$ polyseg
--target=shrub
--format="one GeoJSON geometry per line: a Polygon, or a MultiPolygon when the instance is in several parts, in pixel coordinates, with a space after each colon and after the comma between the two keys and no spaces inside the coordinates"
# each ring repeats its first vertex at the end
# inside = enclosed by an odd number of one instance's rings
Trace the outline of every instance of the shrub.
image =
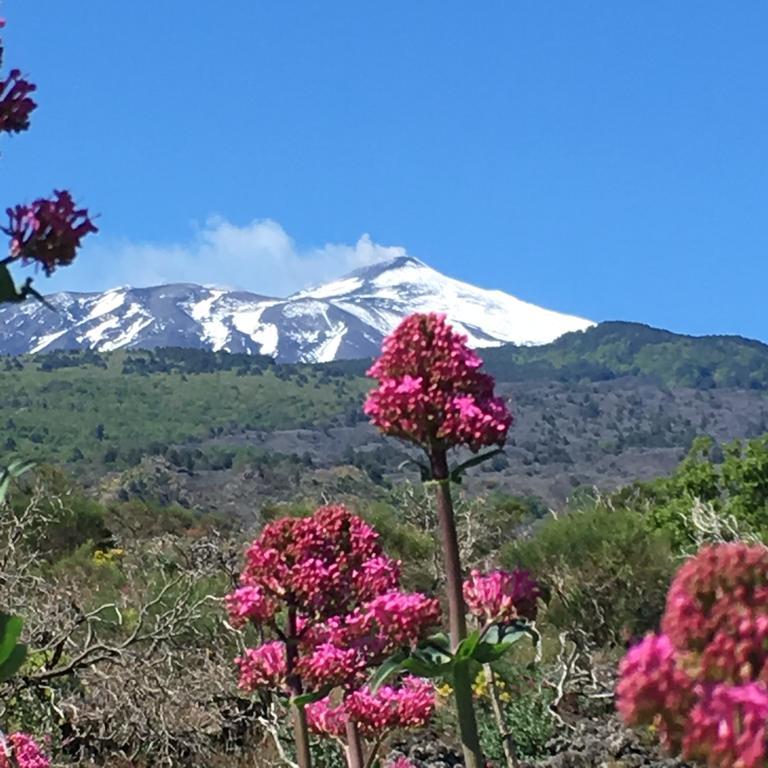
{"type": "Polygon", "coordinates": [[[538,574],[549,600],[546,619],[559,630],[583,629],[593,643],[599,646],[616,643],[628,633],[635,635],[655,627],[662,613],[666,591],[674,570],[674,559],[666,537],[661,533],[648,531],[641,516],[631,511],[598,505],[594,508],[570,513],[558,519],[549,520],[538,528],[532,538],[510,544],[501,551],[501,563],[507,566],[518,565],[538,574]]]}

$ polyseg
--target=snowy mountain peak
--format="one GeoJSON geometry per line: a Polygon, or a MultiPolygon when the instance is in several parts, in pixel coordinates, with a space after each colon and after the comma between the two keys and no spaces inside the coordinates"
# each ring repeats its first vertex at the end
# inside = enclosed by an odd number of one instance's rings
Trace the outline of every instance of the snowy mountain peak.
{"type": "Polygon", "coordinates": [[[412,312],[439,311],[478,348],[506,343],[533,344],[548,343],[564,333],[589,327],[590,321],[544,309],[497,290],[482,289],[441,274],[416,258],[404,255],[355,270],[338,279],[297,292],[283,300],[246,291],[184,283],[139,288],[121,287],[101,293],[56,293],[47,297],[56,313],[35,302],[0,307],[0,353],[13,354],[77,348],[104,350],[166,346],[196,347],[275,356],[281,362],[324,362],[337,359],[368,357],[378,353],[383,337],[412,312]]]}

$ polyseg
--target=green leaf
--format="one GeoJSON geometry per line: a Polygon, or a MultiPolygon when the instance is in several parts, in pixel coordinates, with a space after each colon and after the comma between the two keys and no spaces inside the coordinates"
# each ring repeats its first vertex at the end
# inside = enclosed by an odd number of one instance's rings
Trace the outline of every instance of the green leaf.
{"type": "Polygon", "coordinates": [[[326,697],[332,691],[332,686],[324,686],[320,689],[313,692],[291,697],[290,703],[298,707],[302,707],[320,700],[326,697]]]}
{"type": "Polygon", "coordinates": [[[19,460],[15,460],[0,472],[0,503],[5,498],[11,479],[18,477],[35,466],[35,462],[26,462],[19,460]]]}
{"type": "Polygon", "coordinates": [[[4,682],[11,678],[19,669],[23,664],[27,654],[27,646],[24,644],[16,644],[11,653],[5,661],[0,666],[0,682],[4,682]]]}
{"type": "Polygon", "coordinates": [[[400,668],[417,676],[432,679],[444,677],[452,668],[454,664],[453,660],[442,664],[426,661],[417,657],[411,656],[403,661],[400,668]]]}
{"type": "Polygon", "coordinates": [[[486,639],[477,645],[472,656],[473,660],[483,664],[492,663],[498,660],[520,640],[526,637],[530,638],[535,648],[539,646],[540,636],[537,630],[531,625],[524,622],[517,622],[509,628],[492,627],[486,635],[486,639]]]}
{"type": "Polygon", "coordinates": [[[423,644],[426,645],[436,647],[448,653],[450,653],[451,646],[450,639],[447,633],[441,632],[429,636],[423,644]]]}
{"type": "Polygon", "coordinates": [[[471,633],[463,640],[458,645],[455,652],[455,658],[458,660],[463,660],[473,658],[475,650],[480,640],[480,630],[476,630],[471,633]]]}
{"type": "Polygon", "coordinates": [[[402,671],[404,662],[407,658],[406,654],[399,652],[383,662],[377,669],[371,677],[369,681],[369,688],[373,693],[392,676],[402,671]]]}
{"type": "Polygon", "coordinates": [[[23,627],[23,621],[20,617],[2,613],[0,613],[0,664],[4,663],[9,657],[15,648],[23,627]]]}
{"type": "Polygon", "coordinates": [[[456,466],[450,473],[450,480],[460,485],[462,476],[467,470],[497,455],[504,453],[502,448],[495,449],[475,456],[456,466]]]}

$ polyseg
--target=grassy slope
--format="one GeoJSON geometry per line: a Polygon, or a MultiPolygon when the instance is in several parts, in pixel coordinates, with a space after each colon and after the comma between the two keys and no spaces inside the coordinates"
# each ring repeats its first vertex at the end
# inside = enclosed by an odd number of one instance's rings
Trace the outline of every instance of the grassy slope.
{"type": "MultiPolygon", "coordinates": [[[[117,466],[135,463],[143,453],[162,451],[167,444],[193,443],[244,429],[316,428],[360,418],[362,396],[371,383],[362,377],[367,362],[353,361],[317,366],[253,366],[244,358],[195,350],[159,351],[152,353],[120,351],[103,355],[77,353],[8,360],[0,374],[0,459],[13,452],[38,460],[65,463],[81,453],[85,463],[100,462],[116,451],[117,466]],[[98,424],[104,426],[104,439],[97,439],[98,424]]],[[[534,348],[504,347],[482,351],[489,370],[503,381],[558,380],[562,381],[605,380],[629,374],[647,377],[669,387],[768,389],[768,346],[734,337],[691,338],[628,323],[605,323],[587,332],[568,334],[552,344],[534,348]]]]}
{"type": "Polygon", "coordinates": [[[111,445],[125,454],[132,448],[144,452],[154,443],[192,442],[212,436],[212,430],[225,433],[235,425],[264,430],[319,425],[348,408],[359,407],[365,386],[361,380],[339,378],[320,384],[318,372],[294,370],[285,378],[278,378],[276,368],[255,374],[239,375],[234,370],[195,374],[176,373],[122,374],[125,353],[117,352],[102,356],[107,368],[90,365],[39,371],[39,358],[24,360],[22,370],[0,371],[0,452],[18,452],[30,458],[54,462],[69,461],[73,450],[79,449],[87,460],[101,458],[111,445]],[[103,425],[105,436],[101,441],[96,436],[98,425],[103,425]]]}

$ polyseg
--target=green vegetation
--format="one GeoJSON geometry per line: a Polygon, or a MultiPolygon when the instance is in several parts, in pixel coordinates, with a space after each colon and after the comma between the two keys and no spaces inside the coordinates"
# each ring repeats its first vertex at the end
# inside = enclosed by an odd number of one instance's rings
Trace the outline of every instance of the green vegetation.
{"type": "Polygon", "coordinates": [[[564,381],[599,381],[630,375],[649,379],[669,387],[688,387],[702,389],[729,387],[760,389],[768,389],[768,345],[734,336],[689,337],[633,323],[619,322],[605,322],[584,332],[569,333],[550,344],[538,347],[516,347],[512,345],[485,351],[483,356],[489,371],[502,380],[558,379],[564,381]]]}
{"type": "MultiPolygon", "coordinates": [[[[688,387],[702,389],[725,387],[768,389],[768,345],[736,336],[717,336],[695,337],[678,334],[637,323],[612,321],[602,323],[583,332],[569,332],[550,344],[531,347],[510,345],[482,350],[486,369],[500,381],[556,380],[572,382],[579,381],[602,381],[625,376],[638,376],[669,387],[688,387]]],[[[324,369],[338,373],[362,376],[371,362],[367,361],[340,361],[322,365],[324,369]]]]}
{"type": "MultiPolygon", "coordinates": [[[[193,444],[246,430],[311,427],[343,418],[347,410],[359,410],[365,384],[360,380],[336,376],[305,366],[284,367],[265,364],[263,358],[221,355],[194,350],[163,350],[139,353],[118,351],[104,356],[91,353],[54,353],[50,356],[6,359],[0,378],[0,424],[2,428],[0,451],[19,454],[41,462],[110,465],[114,467],[134,465],[144,454],[161,454],[178,444],[193,444]]],[[[233,460],[239,449],[227,460],[215,446],[206,449],[204,461],[214,469],[233,460]]]]}

